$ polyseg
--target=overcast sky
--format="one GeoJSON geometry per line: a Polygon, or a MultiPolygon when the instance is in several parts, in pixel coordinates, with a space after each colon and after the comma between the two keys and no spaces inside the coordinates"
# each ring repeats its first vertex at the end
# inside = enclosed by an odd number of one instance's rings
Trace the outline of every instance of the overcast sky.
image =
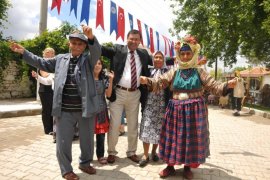
{"type": "MultiPolygon", "coordinates": [[[[134,28],[137,28],[136,19],[139,19],[142,23],[144,42],[146,42],[146,36],[144,26],[145,23],[150,27],[152,27],[154,31],[158,31],[160,35],[164,35],[174,41],[176,40],[174,36],[173,38],[168,31],[169,28],[173,28],[172,22],[175,17],[172,12],[172,10],[169,6],[169,0],[119,0],[113,0],[116,4],[116,5],[121,7],[125,10],[126,34],[130,30],[127,13],[133,14],[134,28]]],[[[12,6],[8,11],[8,23],[4,23],[6,28],[3,32],[4,37],[12,36],[16,40],[24,40],[38,36],[40,11],[40,0],[11,0],[12,6]]],[[[126,40],[126,36],[124,41],[120,38],[116,41],[116,37],[115,33],[109,34],[110,24],[110,0],[104,0],[104,19],[105,31],[99,27],[95,29],[96,5],[96,0],[91,0],[90,10],[89,25],[93,27],[94,33],[100,42],[110,42],[124,44],[126,40]]],[[[82,0],[78,0],[77,20],[75,17],[74,12],[69,13],[70,6],[70,2],[62,2],[60,15],[58,15],[56,7],[52,12],[50,9],[52,0],[49,0],[48,5],[48,12],[47,27],[49,30],[53,30],[61,25],[62,21],[66,21],[79,26],[80,24],[80,17],[82,2],[82,0]]],[[[236,66],[245,66],[245,60],[240,59],[236,66]]],[[[161,46],[164,48],[163,39],[160,37],[161,46]]],[[[222,68],[221,63],[219,63],[219,67],[222,68]]]]}

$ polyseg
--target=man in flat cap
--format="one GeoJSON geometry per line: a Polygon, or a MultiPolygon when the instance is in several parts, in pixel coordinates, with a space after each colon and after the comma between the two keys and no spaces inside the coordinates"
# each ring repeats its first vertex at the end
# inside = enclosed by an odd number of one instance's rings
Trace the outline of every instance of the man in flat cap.
{"type": "Polygon", "coordinates": [[[81,154],[79,158],[79,169],[88,174],[95,174],[96,170],[89,164],[93,159],[94,137],[94,118],[95,114],[98,110],[99,104],[97,96],[96,97],[95,82],[93,76],[93,69],[97,61],[101,55],[101,51],[99,43],[92,33],[92,28],[86,26],[82,26],[83,34],[77,32],[69,35],[69,47],[72,52],[65,54],[60,54],[48,60],[46,60],[33,54],[20,45],[15,43],[11,43],[10,47],[12,51],[22,54],[25,62],[32,66],[51,73],[55,73],[55,78],[53,104],[52,114],[56,120],[56,143],[57,141],[56,151],[58,161],[63,178],[71,180],[76,180],[80,178],[74,173],[71,165],[72,157],[72,141],[74,133],[74,126],[78,121],[79,127],[79,134],[81,154]],[[89,48],[88,52],[84,51],[89,48]]]}

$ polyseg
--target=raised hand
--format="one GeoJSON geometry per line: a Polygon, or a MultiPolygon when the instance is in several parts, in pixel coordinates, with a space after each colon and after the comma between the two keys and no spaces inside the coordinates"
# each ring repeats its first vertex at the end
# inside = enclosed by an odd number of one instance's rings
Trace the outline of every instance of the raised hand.
{"type": "Polygon", "coordinates": [[[89,38],[87,39],[93,39],[94,37],[92,30],[92,28],[88,26],[84,25],[80,25],[82,26],[83,33],[89,38]]]}
{"type": "Polygon", "coordinates": [[[19,44],[18,44],[14,42],[10,42],[10,49],[14,52],[22,54],[24,53],[25,48],[19,44]]]}
{"type": "Polygon", "coordinates": [[[38,76],[38,74],[34,71],[31,72],[32,76],[32,77],[37,78],[38,76]]]}
{"type": "Polygon", "coordinates": [[[108,76],[110,81],[112,81],[114,77],[114,71],[110,71],[109,73],[108,71],[108,76]]]}

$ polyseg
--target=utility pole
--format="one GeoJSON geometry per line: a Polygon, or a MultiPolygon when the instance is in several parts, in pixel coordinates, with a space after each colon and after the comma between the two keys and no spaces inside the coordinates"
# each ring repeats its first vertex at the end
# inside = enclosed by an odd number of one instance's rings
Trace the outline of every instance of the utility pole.
{"type": "MultiPolygon", "coordinates": [[[[48,4],[48,0],[40,0],[40,14],[39,29],[39,35],[41,35],[47,28],[47,14],[48,4]]],[[[39,101],[40,101],[39,93],[38,92],[39,88],[39,84],[37,81],[36,94],[36,100],[39,101]]]]}
{"type": "Polygon", "coordinates": [[[41,1],[40,6],[40,15],[39,30],[39,35],[41,35],[47,28],[47,14],[48,4],[48,0],[41,0],[40,3],[41,1]]]}

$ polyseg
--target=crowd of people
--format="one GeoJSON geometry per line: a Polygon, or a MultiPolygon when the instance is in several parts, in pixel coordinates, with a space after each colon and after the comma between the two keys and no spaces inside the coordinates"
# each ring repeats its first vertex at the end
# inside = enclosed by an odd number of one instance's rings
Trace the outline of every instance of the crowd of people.
{"type": "Polygon", "coordinates": [[[209,143],[209,133],[207,104],[203,96],[203,91],[207,90],[214,94],[225,95],[235,86],[235,80],[222,83],[216,81],[199,65],[198,60],[200,46],[194,37],[188,36],[175,44],[176,57],[166,61],[163,51],[157,51],[151,56],[145,49],[139,48],[142,36],[138,30],[131,30],[127,35],[127,45],[116,44],[111,47],[101,46],[94,35],[91,27],[82,26],[83,33],[76,32],[69,35],[69,53],[63,54],[39,57],[30,52],[19,44],[12,42],[10,46],[11,50],[22,55],[25,62],[34,67],[38,68],[38,72],[31,73],[47,92],[40,93],[43,111],[42,118],[45,134],[54,134],[56,142],[56,154],[62,177],[69,180],[76,180],[80,177],[75,174],[71,165],[72,159],[72,142],[77,127],[79,137],[81,153],[79,159],[79,169],[88,174],[96,174],[96,169],[89,163],[93,160],[94,152],[94,137],[96,133],[96,156],[100,164],[114,163],[118,160],[116,147],[119,136],[125,132],[123,128],[123,120],[125,115],[127,126],[127,143],[126,156],[132,161],[139,164],[142,168],[146,166],[150,160],[157,161],[161,160],[168,165],[158,174],[163,178],[175,174],[174,165],[184,165],[184,171],[183,176],[188,179],[193,179],[192,168],[198,168],[200,164],[205,163],[206,159],[210,154],[209,143]],[[140,159],[136,153],[139,138],[142,142],[144,151],[143,155],[140,159]],[[110,61],[110,71],[106,72],[102,57],[107,57],[110,61]],[[140,130],[138,133],[139,105],[142,113],[140,130]],[[105,157],[105,136],[107,132],[108,158],[105,157]],[[152,144],[151,157],[149,153],[150,143],[152,144]]]}

